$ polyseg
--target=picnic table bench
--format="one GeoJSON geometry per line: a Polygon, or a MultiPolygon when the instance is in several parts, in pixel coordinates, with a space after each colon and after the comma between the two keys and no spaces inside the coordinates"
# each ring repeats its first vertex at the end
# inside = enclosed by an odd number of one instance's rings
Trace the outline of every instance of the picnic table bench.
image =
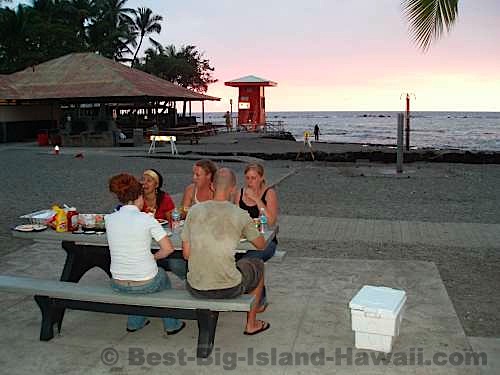
{"type": "Polygon", "coordinates": [[[33,295],[41,311],[42,317],[40,336],[40,341],[50,341],[54,336],[54,324],[61,331],[65,308],[79,310],[131,315],[140,315],[154,317],[172,317],[197,321],[198,327],[197,357],[205,358],[209,356],[213,348],[219,312],[224,311],[246,312],[250,310],[254,300],[253,296],[245,295],[232,299],[223,299],[219,300],[194,298],[187,291],[171,289],[155,293],[134,295],[115,292],[108,286],[90,286],[69,282],[9,276],[0,276],[0,290],[7,292],[33,295]]]}
{"type": "MultiPolygon", "coordinates": [[[[110,264],[111,259],[106,234],[100,235],[73,234],[69,232],[60,233],[50,230],[39,232],[11,232],[14,237],[46,242],[60,243],[66,254],[65,264],[60,277],[60,281],[8,276],[0,276],[0,290],[27,295],[34,295],[42,314],[40,340],[47,341],[53,337],[53,327],[56,323],[60,333],[65,309],[83,310],[109,313],[158,317],[166,316],[198,321],[198,335],[197,356],[205,358],[209,356],[213,348],[218,317],[218,313],[222,311],[247,312],[251,309],[254,297],[246,295],[233,299],[214,300],[193,298],[186,290],[170,289],[155,293],[135,295],[115,293],[110,286],[91,286],[77,284],[86,272],[96,267],[102,269],[111,279],[110,264]]],[[[176,249],[168,258],[182,258],[181,239],[179,233],[174,233],[170,238],[176,249]]],[[[276,227],[264,233],[267,243],[273,239],[280,228],[276,227]]],[[[239,243],[237,251],[245,251],[255,249],[249,241],[239,243]]],[[[158,243],[152,241],[151,248],[153,252],[159,249],[158,243]]],[[[157,264],[162,267],[161,260],[157,264]]]]}

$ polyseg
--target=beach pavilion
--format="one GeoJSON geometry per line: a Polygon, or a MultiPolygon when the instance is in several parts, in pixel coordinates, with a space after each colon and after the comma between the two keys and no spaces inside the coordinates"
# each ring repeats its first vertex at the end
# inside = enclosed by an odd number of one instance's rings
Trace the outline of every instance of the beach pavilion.
{"type": "Polygon", "coordinates": [[[221,99],[192,91],[157,77],[119,63],[94,53],[72,53],[43,63],[9,75],[0,75],[0,142],[18,141],[35,138],[44,129],[57,136],[61,136],[64,143],[76,145],[116,145],[122,132],[130,136],[134,129],[164,129],[180,126],[196,126],[196,117],[191,117],[191,102],[201,102],[202,124],[204,124],[204,101],[221,99]],[[176,102],[183,102],[188,104],[189,111],[179,116],[176,110],[176,102]]]}

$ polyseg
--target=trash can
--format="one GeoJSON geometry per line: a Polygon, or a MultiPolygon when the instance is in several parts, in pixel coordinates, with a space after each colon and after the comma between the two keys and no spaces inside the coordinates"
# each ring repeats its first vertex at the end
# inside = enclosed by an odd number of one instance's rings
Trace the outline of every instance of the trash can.
{"type": "Polygon", "coordinates": [[[37,141],[39,146],[48,146],[49,141],[48,130],[44,129],[45,130],[40,130],[37,134],[37,141]]]}
{"type": "Polygon", "coordinates": [[[133,138],[134,146],[142,146],[144,142],[144,138],[143,129],[141,128],[134,128],[133,131],[133,138]]]}

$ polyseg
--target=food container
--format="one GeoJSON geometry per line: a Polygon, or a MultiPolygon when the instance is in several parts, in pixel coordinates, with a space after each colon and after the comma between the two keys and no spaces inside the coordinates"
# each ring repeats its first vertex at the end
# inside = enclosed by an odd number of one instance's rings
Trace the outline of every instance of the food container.
{"type": "Polygon", "coordinates": [[[26,220],[31,224],[47,225],[54,217],[56,213],[56,212],[51,209],[46,209],[20,216],[20,218],[26,220]]]}
{"type": "Polygon", "coordinates": [[[81,226],[83,230],[104,230],[105,226],[104,219],[104,214],[79,214],[78,217],[78,222],[80,226],[81,226]]]}

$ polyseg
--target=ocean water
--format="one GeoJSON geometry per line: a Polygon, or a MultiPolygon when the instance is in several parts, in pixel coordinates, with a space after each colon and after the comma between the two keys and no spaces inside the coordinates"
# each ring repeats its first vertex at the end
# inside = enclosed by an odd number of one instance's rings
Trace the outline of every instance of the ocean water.
{"type": "MultiPolygon", "coordinates": [[[[412,112],[410,120],[410,146],[418,148],[451,149],[493,151],[500,151],[500,112],[412,112]]],[[[301,141],[305,130],[313,130],[315,124],[320,125],[320,141],[346,143],[396,145],[397,139],[397,112],[358,111],[334,112],[267,112],[267,120],[271,122],[278,121],[284,121],[286,129],[301,141]]],[[[224,123],[223,113],[205,113],[205,120],[220,124],[224,123]]]]}

